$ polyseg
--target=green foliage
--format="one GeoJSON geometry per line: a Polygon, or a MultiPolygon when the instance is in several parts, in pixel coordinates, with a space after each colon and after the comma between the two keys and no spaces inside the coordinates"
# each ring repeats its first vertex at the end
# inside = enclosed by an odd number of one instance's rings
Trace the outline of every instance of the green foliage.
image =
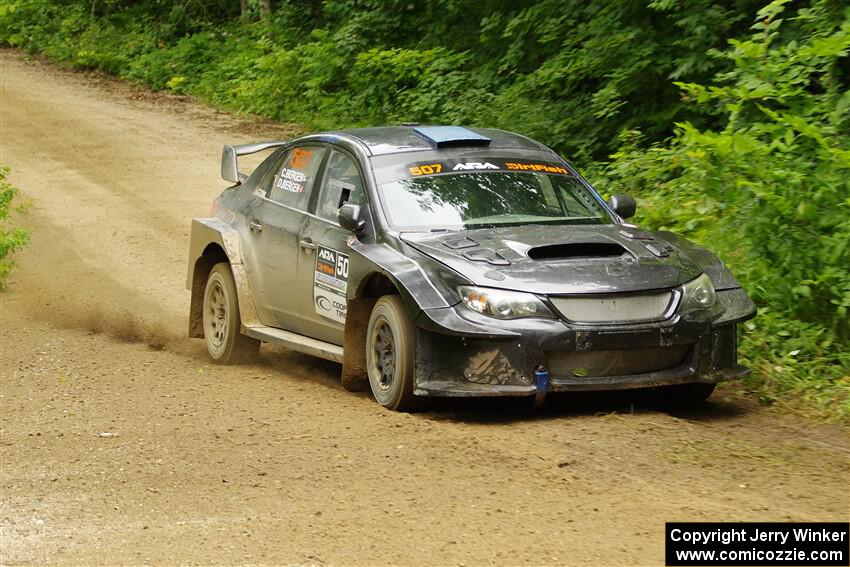
{"type": "Polygon", "coordinates": [[[606,192],[637,191],[642,200],[642,223],[655,228],[668,228],[709,246],[724,258],[762,308],[759,317],[749,324],[742,350],[756,370],[764,399],[779,400],[790,390],[811,397],[845,418],[850,417],[850,224],[850,78],[847,65],[850,48],[850,8],[837,17],[826,2],[817,2],[799,11],[794,18],[801,23],[798,34],[782,36],[785,0],[776,1],[761,9],[751,39],[730,41],[731,49],[716,55],[734,62],[734,67],[709,85],[679,84],[685,96],[696,104],[713,106],[721,110],[726,127],[718,130],[702,129],[681,122],[672,141],[643,148],[636,132],[624,136],[625,143],[604,172],[606,192]]]}
{"type": "Polygon", "coordinates": [[[706,79],[729,66],[727,61],[705,57],[707,49],[724,47],[725,38],[744,31],[748,15],[758,7],[758,0],[737,0],[724,8],[707,1],[658,0],[651,3],[615,0],[589,3],[577,0],[541,0],[519,3],[504,0],[412,2],[405,0],[279,0],[271,18],[239,18],[235,3],[222,0],[164,1],[7,0],[0,9],[0,43],[40,52],[76,67],[102,69],[160,89],[193,94],[223,106],[303,124],[311,129],[411,121],[452,122],[510,128],[534,136],[582,164],[604,158],[618,147],[622,128],[640,128],[651,142],[671,134],[672,119],[688,119],[701,124],[701,110],[684,104],[670,78],[706,79]]]}
{"type": "Polygon", "coordinates": [[[183,38],[173,45],[167,48],[148,50],[129,60],[123,68],[124,75],[156,89],[170,89],[176,92],[184,92],[203,75],[206,70],[216,59],[215,46],[218,40],[212,32],[204,30],[183,38]],[[167,57],[162,56],[167,52],[167,57]]]}
{"type": "Polygon", "coordinates": [[[8,225],[10,215],[15,209],[12,203],[18,190],[5,180],[10,170],[4,166],[0,166],[0,290],[5,286],[6,279],[13,266],[10,255],[25,245],[28,240],[28,234],[23,229],[10,227],[8,225]]]}

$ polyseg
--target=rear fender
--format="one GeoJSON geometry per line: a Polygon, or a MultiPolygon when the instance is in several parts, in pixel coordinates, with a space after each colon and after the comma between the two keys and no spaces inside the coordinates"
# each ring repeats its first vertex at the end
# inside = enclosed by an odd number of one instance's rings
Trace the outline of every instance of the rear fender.
{"type": "Polygon", "coordinates": [[[204,290],[209,272],[215,264],[221,261],[228,261],[236,285],[241,321],[241,328],[244,333],[245,326],[255,326],[260,324],[242,260],[241,245],[238,231],[218,218],[193,219],[190,238],[189,269],[187,276],[187,288],[191,290],[189,325],[189,337],[203,337],[202,311],[204,290]]]}

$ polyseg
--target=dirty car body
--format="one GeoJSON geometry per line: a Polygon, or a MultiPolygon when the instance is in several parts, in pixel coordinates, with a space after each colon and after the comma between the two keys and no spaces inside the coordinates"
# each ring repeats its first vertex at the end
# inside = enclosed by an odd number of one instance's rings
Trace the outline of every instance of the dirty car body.
{"type": "Polygon", "coordinates": [[[343,363],[343,385],[352,389],[389,382],[403,360],[381,362],[401,339],[395,325],[410,325],[410,387],[414,396],[529,396],[551,391],[600,390],[715,383],[744,376],[748,371],[737,363],[736,325],[754,315],[754,305],[730,271],[711,252],[671,233],[643,230],[625,221],[634,211],[634,201],[619,195],[606,202],[566,161],[545,146],[521,135],[493,129],[401,126],[321,133],[290,141],[224,148],[222,176],[236,183],[217,198],[215,216],[193,220],[188,280],[192,295],[190,336],[203,336],[204,285],[212,265],[227,261],[236,284],[241,334],[343,363]],[[376,303],[384,296],[396,296],[409,323],[387,322],[388,342],[370,331],[376,303]],[[248,176],[238,172],[238,156],[268,148],[273,153],[248,176]],[[378,377],[369,383],[369,365],[378,377]]]}

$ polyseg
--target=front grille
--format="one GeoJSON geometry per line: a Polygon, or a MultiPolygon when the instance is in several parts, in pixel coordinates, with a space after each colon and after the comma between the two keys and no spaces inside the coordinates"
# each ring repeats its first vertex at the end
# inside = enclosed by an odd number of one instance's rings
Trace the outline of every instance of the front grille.
{"type": "Polygon", "coordinates": [[[633,323],[658,321],[669,317],[676,306],[679,294],[669,291],[641,294],[626,294],[568,297],[550,297],[550,300],[563,317],[573,322],[594,324],[611,323],[633,323]]]}
{"type": "Polygon", "coordinates": [[[587,351],[550,351],[546,353],[548,371],[554,377],[569,377],[588,378],[642,374],[675,368],[684,364],[691,345],[675,345],[667,347],[587,351]]]}

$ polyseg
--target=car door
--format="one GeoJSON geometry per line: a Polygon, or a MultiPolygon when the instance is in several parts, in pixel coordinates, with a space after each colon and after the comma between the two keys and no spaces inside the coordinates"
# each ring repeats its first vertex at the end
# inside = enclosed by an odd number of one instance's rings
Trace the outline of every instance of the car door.
{"type": "Polygon", "coordinates": [[[321,182],[321,189],[314,201],[313,214],[306,221],[302,228],[300,242],[304,247],[298,259],[298,292],[305,335],[338,345],[343,345],[344,326],[347,308],[346,294],[352,269],[347,244],[354,234],[338,225],[337,216],[339,207],[346,202],[363,205],[366,201],[364,179],[356,158],[340,149],[331,149],[321,182]]]}
{"type": "Polygon", "coordinates": [[[299,254],[299,238],[307,218],[306,213],[312,189],[327,148],[317,145],[303,145],[293,147],[286,152],[264,180],[258,184],[253,203],[246,215],[247,235],[243,237],[243,248],[246,252],[246,269],[260,320],[263,324],[300,333],[304,332],[298,296],[294,293],[297,283],[297,266],[299,254]]]}

